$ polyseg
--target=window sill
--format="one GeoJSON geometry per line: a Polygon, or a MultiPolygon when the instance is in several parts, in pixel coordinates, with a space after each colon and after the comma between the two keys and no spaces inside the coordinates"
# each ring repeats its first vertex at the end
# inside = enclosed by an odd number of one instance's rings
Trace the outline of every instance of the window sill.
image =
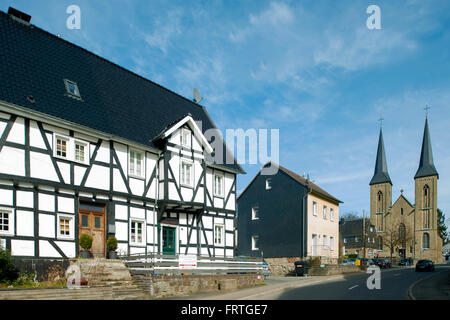
{"type": "Polygon", "coordinates": [[[13,237],[14,235],[14,233],[4,232],[0,231],[0,236],[13,237]]]}
{"type": "Polygon", "coordinates": [[[216,197],[224,199],[224,195],[214,194],[212,195],[215,197],[216,197]]]}
{"type": "Polygon", "coordinates": [[[141,176],[129,173],[129,175],[128,173],[129,178],[133,178],[141,180],[144,180],[145,182],[145,176],[141,176]]]}
{"type": "Polygon", "coordinates": [[[75,240],[73,236],[57,236],[57,240],[69,240],[73,241],[75,240]]]}
{"type": "Polygon", "coordinates": [[[139,247],[145,247],[148,245],[145,243],[136,243],[130,242],[129,244],[130,246],[139,247]]]}
{"type": "Polygon", "coordinates": [[[194,187],[195,186],[191,185],[180,183],[180,186],[183,187],[187,188],[194,189],[194,187]]]}

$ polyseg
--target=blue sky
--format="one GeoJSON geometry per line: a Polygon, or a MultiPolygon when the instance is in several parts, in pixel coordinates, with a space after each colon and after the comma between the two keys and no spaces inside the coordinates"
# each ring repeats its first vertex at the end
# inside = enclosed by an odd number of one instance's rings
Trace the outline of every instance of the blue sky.
{"type": "MultiPolygon", "coordinates": [[[[158,83],[188,98],[192,98],[192,88],[197,87],[204,98],[203,102],[219,129],[235,128],[272,128],[280,130],[280,164],[300,174],[307,172],[316,183],[344,202],[340,212],[369,210],[369,182],[373,174],[379,129],[378,117],[381,111],[385,120],[383,126],[389,173],[393,182],[393,197],[395,201],[403,188],[406,197],[414,202],[414,175],[418,167],[425,115],[424,107],[428,103],[431,107],[429,118],[435,164],[440,175],[438,205],[450,218],[450,150],[449,146],[450,56],[450,3],[446,1],[217,1],[48,1],[0,0],[0,10],[7,11],[9,5],[32,15],[32,23],[42,28],[158,83]],[[69,30],[66,26],[66,7],[76,3],[81,9],[81,30],[69,30]],[[368,30],[366,8],[373,3],[381,8],[381,30],[368,30]]],[[[243,165],[248,174],[238,177],[238,191],[243,190],[262,166],[258,165],[243,165]]]]}

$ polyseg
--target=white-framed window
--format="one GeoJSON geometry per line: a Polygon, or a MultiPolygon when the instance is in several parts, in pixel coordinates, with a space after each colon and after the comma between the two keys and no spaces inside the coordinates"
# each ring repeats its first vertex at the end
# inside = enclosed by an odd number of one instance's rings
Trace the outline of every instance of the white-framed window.
{"type": "Polygon", "coordinates": [[[72,96],[79,98],[81,98],[77,83],[67,79],[64,79],[64,81],[67,93],[72,96]]]}
{"type": "Polygon", "coordinates": [[[357,237],[354,238],[355,242],[359,242],[359,238],[357,237]]]}
{"type": "Polygon", "coordinates": [[[344,238],[344,243],[347,243],[347,238],[344,238]]]}
{"type": "Polygon", "coordinates": [[[252,220],[258,220],[259,218],[259,207],[253,207],[252,210],[252,220]]]}
{"type": "Polygon", "coordinates": [[[6,250],[6,239],[4,239],[0,238],[0,249],[5,250],[6,250]]]}
{"type": "Polygon", "coordinates": [[[181,144],[182,146],[190,148],[191,146],[191,134],[192,134],[190,130],[185,128],[182,128],[181,131],[181,144]]]}
{"type": "Polygon", "coordinates": [[[334,237],[330,236],[330,250],[334,250],[334,237]]]}
{"type": "Polygon", "coordinates": [[[88,164],[89,160],[89,144],[83,141],[78,140],[74,140],[74,160],[81,163],[88,164]]]}
{"type": "Polygon", "coordinates": [[[330,221],[334,221],[334,209],[332,208],[330,208],[330,221]]]}
{"type": "Polygon", "coordinates": [[[181,160],[180,167],[181,165],[180,172],[180,181],[181,185],[187,186],[189,187],[193,187],[194,170],[193,163],[189,161],[183,160],[181,160]]]}
{"type": "Polygon", "coordinates": [[[224,225],[220,224],[215,224],[214,227],[214,244],[217,246],[223,246],[224,244],[224,236],[225,238],[224,231],[224,225]]]}
{"type": "Polygon", "coordinates": [[[326,219],[327,219],[327,210],[328,210],[327,206],[323,206],[323,218],[326,219]]]}
{"type": "Polygon", "coordinates": [[[68,239],[73,239],[74,237],[74,225],[73,220],[74,222],[74,217],[71,215],[66,215],[58,214],[57,219],[58,219],[57,232],[57,238],[68,239]]]}
{"type": "Polygon", "coordinates": [[[224,197],[224,178],[223,174],[215,174],[214,177],[214,188],[213,192],[215,196],[224,197]]]}
{"type": "Polygon", "coordinates": [[[76,162],[88,165],[90,160],[89,157],[90,156],[89,152],[90,146],[89,142],[88,142],[59,134],[54,133],[54,156],[58,158],[76,162]]]}
{"type": "Polygon", "coordinates": [[[141,220],[131,220],[130,225],[130,243],[134,245],[146,245],[145,236],[145,222],[141,220]]]}
{"type": "Polygon", "coordinates": [[[0,235],[14,235],[14,213],[13,209],[5,208],[0,208],[0,235]]]}
{"type": "Polygon", "coordinates": [[[328,241],[327,241],[328,239],[326,235],[323,235],[323,245],[324,249],[326,249],[328,245],[328,241]]]}
{"type": "Polygon", "coordinates": [[[70,138],[59,135],[55,135],[54,141],[55,141],[54,155],[57,157],[67,159],[71,160],[70,159],[70,138]]]}
{"type": "Polygon", "coordinates": [[[317,216],[318,210],[317,202],[313,201],[313,215],[316,216],[317,216]]]}
{"type": "Polygon", "coordinates": [[[253,235],[252,238],[252,250],[258,250],[259,248],[259,236],[257,235],[253,235]]]}
{"type": "Polygon", "coordinates": [[[266,181],[266,190],[270,190],[272,187],[272,183],[271,178],[267,178],[266,181]]]}
{"type": "Polygon", "coordinates": [[[134,149],[130,149],[129,154],[129,175],[142,178],[145,177],[144,153],[143,151],[139,151],[134,149]]]}

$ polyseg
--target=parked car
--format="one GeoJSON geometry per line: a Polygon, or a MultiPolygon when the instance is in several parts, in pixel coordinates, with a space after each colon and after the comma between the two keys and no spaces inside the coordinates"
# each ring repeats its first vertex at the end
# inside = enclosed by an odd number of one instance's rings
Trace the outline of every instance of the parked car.
{"type": "Polygon", "coordinates": [[[360,265],[363,265],[370,266],[375,264],[374,260],[369,258],[364,258],[360,259],[360,265]]]}
{"type": "Polygon", "coordinates": [[[435,269],[434,263],[430,260],[419,260],[416,265],[415,269],[416,273],[418,271],[434,271],[435,269]]]}
{"type": "Polygon", "coordinates": [[[346,258],[345,260],[344,258],[342,265],[355,265],[355,260],[357,259],[350,258],[346,258]]]}
{"type": "Polygon", "coordinates": [[[380,258],[382,259],[376,259],[375,261],[375,265],[376,265],[381,268],[391,268],[391,261],[390,263],[389,259],[385,258],[380,258]]]}
{"type": "Polygon", "coordinates": [[[270,273],[270,267],[268,263],[264,260],[263,261],[263,273],[264,277],[269,277],[270,273]]]}
{"type": "Polygon", "coordinates": [[[410,263],[410,259],[401,259],[399,263],[399,266],[409,266],[411,262],[410,263]]]}

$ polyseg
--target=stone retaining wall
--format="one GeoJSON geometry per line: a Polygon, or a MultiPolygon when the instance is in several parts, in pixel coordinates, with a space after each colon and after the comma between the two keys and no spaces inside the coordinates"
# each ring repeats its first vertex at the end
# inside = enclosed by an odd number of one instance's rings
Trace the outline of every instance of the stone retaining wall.
{"type": "Polygon", "coordinates": [[[233,275],[162,275],[153,277],[153,290],[152,287],[152,276],[136,275],[133,276],[134,281],[143,291],[148,293],[154,298],[162,298],[172,296],[180,296],[203,292],[210,292],[232,290],[243,287],[259,285],[264,283],[264,277],[256,274],[237,274],[233,275]]]}
{"type": "MultiPolygon", "coordinates": [[[[299,257],[287,257],[283,258],[265,258],[265,261],[269,264],[270,268],[270,276],[295,276],[295,271],[294,262],[299,260],[308,261],[310,260],[310,257],[303,258],[299,257]]],[[[337,259],[321,257],[320,262],[324,264],[328,264],[333,265],[338,263],[337,259]]]]}
{"type": "Polygon", "coordinates": [[[309,275],[318,276],[325,276],[341,274],[352,273],[361,272],[365,272],[365,270],[358,266],[350,265],[327,265],[323,267],[318,266],[316,265],[317,266],[312,266],[309,270],[309,275]]]}

